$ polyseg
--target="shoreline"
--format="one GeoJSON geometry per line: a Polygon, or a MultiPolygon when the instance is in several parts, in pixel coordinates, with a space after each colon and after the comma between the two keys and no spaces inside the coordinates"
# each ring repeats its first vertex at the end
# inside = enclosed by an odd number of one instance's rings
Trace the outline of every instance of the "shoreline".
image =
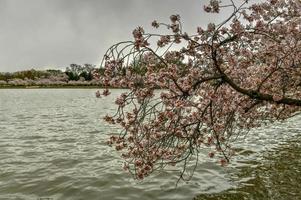
{"type": "MultiPolygon", "coordinates": [[[[0,86],[0,90],[3,89],[103,89],[106,87],[98,86],[0,86]]],[[[124,89],[122,88],[108,88],[111,89],[124,89]]]]}

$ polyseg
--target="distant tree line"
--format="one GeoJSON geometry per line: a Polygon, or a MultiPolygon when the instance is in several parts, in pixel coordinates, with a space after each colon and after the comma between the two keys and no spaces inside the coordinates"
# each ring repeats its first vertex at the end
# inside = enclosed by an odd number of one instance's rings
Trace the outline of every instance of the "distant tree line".
{"type": "MultiPolygon", "coordinates": [[[[13,72],[0,72],[0,87],[16,87],[39,86],[44,87],[61,86],[102,86],[102,79],[105,75],[105,68],[101,67],[96,68],[96,66],[91,64],[70,64],[64,71],[55,69],[39,70],[32,69],[28,70],[13,72]]],[[[145,76],[146,71],[147,67],[147,55],[142,58],[146,62],[139,62],[135,59],[131,62],[127,68],[123,68],[121,76],[126,76],[132,74],[137,74],[141,76],[145,76]]],[[[153,64],[155,65],[154,70],[157,71],[162,68],[158,60],[154,60],[153,64]]],[[[176,59],[175,58],[176,62],[181,62],[180,59],[176,59]]]]}
{"type": "Polygon", "coordinates": [[[0,72],[0,86],[58,86],[79,85],[83,86],[96,85],[101,85],[101,81],[98,79],[104,75],[104,68],[96,68],[96,66],[91,64],[86,64],[82,65],[76,64],[70,64],[70,66],[65,69],[65,71],[53,69],[41,70],[36,70],[34,69],[14,72],[10,73],[11,72],[0,72]]]}
{"type": "Polygon", "coordinates": [[[71,64],[70,67],[67,67],[65,72],[68,77],[69,80],[72,80],[77,81],[81,79],[83,79],[87,81],[91,81],[93,78],[93,73],[92,75],[94,68],[95,70],[95,66],[90,64],[84,64],[83,66],[81,65],[75,64],[71,64]]]}

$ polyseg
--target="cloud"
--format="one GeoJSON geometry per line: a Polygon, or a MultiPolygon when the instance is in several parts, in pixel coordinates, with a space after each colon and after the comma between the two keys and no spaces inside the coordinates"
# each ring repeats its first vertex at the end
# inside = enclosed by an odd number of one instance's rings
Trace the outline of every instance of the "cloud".
{"type": "Polygon", "coordinates": [[[181,15],[183,20],[184,26],[188,32],[194,32],[197,25],[204,25],[208,23],[211,17],[205,14],[202,10],[202,3],[198,0],[154,0],[150,1],[144,0],[48,0],[28,0],[24,1],[16,0],[0,0],[0,71],[14,71],[35,68],[49,68],[60,67],[63,69],[71,63],[90,63],[94,64],[98,63],[109,46],[119,41],[131,39],[131,32],[136,26],[141,25],[150,30],[150,24],[153,19],[168,21],[169,16],[176,13],[181,15]]]}

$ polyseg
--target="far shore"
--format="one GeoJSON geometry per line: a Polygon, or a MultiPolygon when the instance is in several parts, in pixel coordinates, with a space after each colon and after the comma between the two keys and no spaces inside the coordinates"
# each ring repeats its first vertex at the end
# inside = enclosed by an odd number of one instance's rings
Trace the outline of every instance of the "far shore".
{"type": "MultiPolygon", "coordinates": [[[[98,86],[0,86],[0,89],[103,89],[106,87],[98,86]]],[[[124,88],[108,88],[111,89],[126,89],[124,88]]]]}

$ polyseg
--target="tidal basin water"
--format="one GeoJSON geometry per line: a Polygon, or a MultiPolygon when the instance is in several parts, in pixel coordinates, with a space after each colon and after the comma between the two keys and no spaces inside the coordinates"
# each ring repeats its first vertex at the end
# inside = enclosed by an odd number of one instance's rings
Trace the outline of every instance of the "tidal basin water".
{"type": "Polygon", "coordinates": [[[193,178],[188,182],[180,182],[176,188],[176,182],[179,176],[179,172],[172,168],[157,173],[142,181],[133,180],[131,176],[122,170],[122,161],[117,153],[110,147],[105,144],[109,134],[118,131],[117,128],[103,123],[102,118],[105,114],[114,112],[114,99],[122,90],[112,90],[112,95],[106,98],[95,99],[95,89],[0,89],[0,200],[15,200],[19,199],[32,200],[44,199],[59,200],[92,200],[96,199],[105,200],[140,200],[199,199],[301,199],[301,143],[301,115],[296,116],[283,123],[275,123],[251,131],[248,136],[237,143],[237,155],[227,167],[222,167],[213,159],[209,159],[205,153],[200,155],[201,162],[198,166],[193,178]]]}

